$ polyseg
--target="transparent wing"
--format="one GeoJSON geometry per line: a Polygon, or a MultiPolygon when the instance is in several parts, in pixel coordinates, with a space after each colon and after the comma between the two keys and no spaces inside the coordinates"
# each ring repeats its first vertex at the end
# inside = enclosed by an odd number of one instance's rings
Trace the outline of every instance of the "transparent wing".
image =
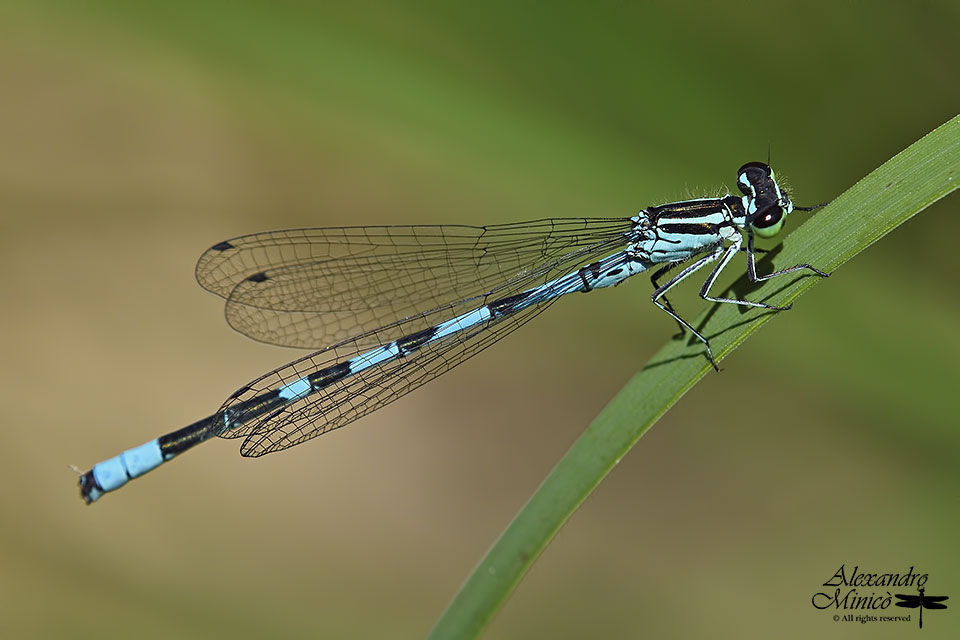
{"type": "Polygon", "coordinates": [[[202,287],[226,299],[226,317],[232,328],[256,340],[282,346],[320,348],[454,301],[483,296],[497,287],[523,279],[569,255],[603,242],[623,237],[633,227],[629,218],[543,219],[541,220],[483,227],[452,225],[349,227],[285,230],[244,236],[217,244],[202,255],[195,272],[202,287]]]}
{"type": "MultiPolygon", "coordinates": [[[[258,456],[290,447],[343,426],[393,401],[447,371],[498,340],[540,313],[553,302],[553,298],[512,313],[492,318],[464,333],[453,334],[437,341],[431,341],[401,358],[383,362],[333,383],[321,390],[285,406],[276,412],[221,435],[229,438],[244,437],[240,452],[245,456],[258,456]]],[[[219,410],[228,412],[264,392],[292,382],[361,354],[373,345],[385,345],[394,340],[437,325],[500,298],[515,294],[574,270],[575,266],[609,255],[623,244],[618,237],[573,252],[488,293],[441,306],[346,340],[302,358],[257,379],[233,395],[219,410]]]]}

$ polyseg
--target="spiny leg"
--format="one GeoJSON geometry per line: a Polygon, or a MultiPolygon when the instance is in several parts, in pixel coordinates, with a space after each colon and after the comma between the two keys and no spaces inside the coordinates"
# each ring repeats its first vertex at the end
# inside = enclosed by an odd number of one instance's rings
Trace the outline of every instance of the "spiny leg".
{"type": "Polygon", "coordinates": [[[786,269],[779,270],[763,276],[758,276],[756,272],[755,256],[755,252],[760,251],[754,248],[754,237],[752,232],[748,230],[747,237],[747,254],[748,276],[752,282],[758,282],[767,280],[771,278],[807,269],[822,277],[829,277],[830,273],[822,271],[806,263],[796,265],[786,269]]]}
{"type": "MultiPolygon", "coordinates": [[[[654,290],[660,289],[660,287],[658,280],[676,266],[676,263],[669,263],[656,271],[649,277],[654,290]]],[[[677,320],[677,324],[679,328],[679,333],[673,336],[674,340],[681,338],[685,335],[686,331],[684,324],[677,320]]],[[[664,296],[660,296],[666,308],[671,315],[675,315],[676,313],[668,299],[664,296]]]]}
{"type": "Polygon", "coordinates": [[[670,280],[656,289],[651,298],[653,303],[670,315],[683,329],[687,329],[705,345],[708,359],[715,370],[719,373],[719,368],[713,356],[709,341],[689,323],[682,318],[667,305],[659,302],[667,292],[686,278],[707,264],[717,259],[723,251],[722,247],[718,247],[713,253],[700,259],[686,267],[670,280]]]}

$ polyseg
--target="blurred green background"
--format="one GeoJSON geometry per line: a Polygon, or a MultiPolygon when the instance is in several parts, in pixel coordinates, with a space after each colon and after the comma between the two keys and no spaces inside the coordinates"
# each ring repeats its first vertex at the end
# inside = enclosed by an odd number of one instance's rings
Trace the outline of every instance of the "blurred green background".
{"type": "MultiPolygon", "coordinates": [[[[215,441],[87,509],[76,494],[74,471],[211,413],[238,386],[298,354],[248,341],[225,327],[219,303],[192,282],[193,262],[207,246],[239,234],[284,227],[392,223],[492,223],[550,216],[630,216],[646,205],[717,192],[743,162],[767,158],[789,179],[798,205],[826,201],[959,110],[956,1],[610,4],[205,2],[5,2],[0,2],[0,215],[4,444],[0,449],[0,636],[6,638],[423,637],[480,557],[591,418],[676,329],[669,317],[651,307],[647,280],[569,300],[453,373],[349,428],[278,456],[243,460],[234,441],[215,441]]],[[[940,202],[854,260],[739,349],[660,421],[566,526],[489,628],[486,638],[684,637],[789,638],[904,637],[916,625],[839,623],[810,602],[838,567],[930,573],[926,591],[960,600],[960,441],[956,405],[960,351],[956,256],[960,219],[956,196],[940,202]]],[[[960,610],[925,615],[924,637],[955,637],[960,610]]],[[[693,282],[672,299],[691,318],[701,308],[693,282]]]]}

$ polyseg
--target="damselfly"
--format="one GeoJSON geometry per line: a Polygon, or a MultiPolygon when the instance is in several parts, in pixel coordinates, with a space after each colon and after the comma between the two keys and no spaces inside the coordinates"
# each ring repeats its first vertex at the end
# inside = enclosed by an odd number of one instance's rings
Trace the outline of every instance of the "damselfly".
{"type": "Polygon", "coordinates": [[[482,227],[454,225],[351,227],[288,230],[248,235],[214,245],[201,256],[195,273],[201,286],[226,300],[226,317],[233,328],[257,341],[320,350],[264,375],[233,393],[215,414],[94,466],[80,478],[80,492],[87,504],[213,436],[243,439],[241,455],[258,456],[288,448],[343,426],[387,404],[459,364],[539,314],[562,295],[614,286],[639,273],[652,270],[653,302],[700,341],[711,364],[717,368],[708,340],[673,309],[665,294],[709,263],[714,265],[699,294],[708,301],[777,310],[790,308],[733,298],[715,297],[709,293],[719,274],[742,248],[746,248],[748,277],[754,282],[805,270],[824,277],[828,274],[804,263],[761,276],[755,272],[754,236],[776,236],[791,211],[816,209],[794,206],[767,164],[754,162],[740,168],[736,183],[743,196],[729,195],[652,206],[629,218],[549,219],[482,227]],[[658,282],[681,263],[688,263],[662,285],[658,282]]]}

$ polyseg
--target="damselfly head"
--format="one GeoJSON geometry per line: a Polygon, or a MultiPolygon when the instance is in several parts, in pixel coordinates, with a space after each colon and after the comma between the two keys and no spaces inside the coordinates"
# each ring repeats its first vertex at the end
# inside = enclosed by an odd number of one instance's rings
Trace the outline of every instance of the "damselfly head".
{"type": "Polygon", "coordinates": [[[738,172],[737,186],[744,195],[743,200],[748,225],[761,237],[772,237],[780,231],[785,217],[793,211],[793,204],[786,192],[779,184],[771,167],[762,162],[752,162],[742,166],[738,172]]]}

